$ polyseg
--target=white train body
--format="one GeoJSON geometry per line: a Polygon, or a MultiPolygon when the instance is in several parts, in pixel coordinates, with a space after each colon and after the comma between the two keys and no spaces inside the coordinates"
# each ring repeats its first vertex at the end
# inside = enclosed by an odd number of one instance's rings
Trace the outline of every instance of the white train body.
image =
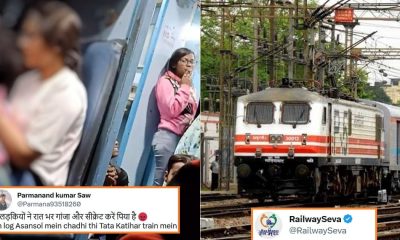
{"type": "Polygon", "coordinates": [[[261,150],[261,158],[288,157],[289,148],[293,148],[295,157],[324,158],[332,164],[365,164],[370,165],[379,164],[384,157],[383,152],[383,126],[376,123],[384,116],[378,109],[367,105],[343,100],[326,98],[316,93],[301,89],[293,89],[275,88],[242,97],[238,99],[235,140],[235,157],[255,157],[257,150],[261,150]],[[273,104],[273,123],[259,124],[247,121],[252,117],[246,116],[254,113],[252,104],[256,103],[260,105],[265,104],[273,104]],[[294,128],[293,119],[298,120],[302,110],[294,110],[293,116],[283,115],[283,111],[291,104],[297,104],[298,108],[308,108],[294,128]],[[282,141],[271,141],[270,136],[282,136],[282,141]]]}
{"type": "Polygon", "coordinates": [[[384,129],[385,133],[384,140],[385,144],[384,159],[384,164],[389,164],[389,168],[391,172],[395,175],[395,178],[398,178],[398,172],[400,169],[400,107],[390,105],[378,102],[366,100],[362,100],[367,104],[374,106],[382,111],[384,115],[384,129]]]}
{"type": "Polygon", "coordinates": [[[236,117],[234,155],[238,173],[239,193],[250,195],[260,198],[265,195],[320,192],[322,188],[329,188],[333,181],[339,181],[336,186],[343,194],[347,194],[348,189],[354,187],[354,192],[365,192],[368,187],[381,185],[383,169],[388,168],[390,160],[385,160],[389,155],[385,152],[384,119],[384,111],[370,103],[358,102],[329,98],[302,88],[272,88],[259,92],[243,96],[238,99],[236,117]],[[354,186],[343,186],[343,181],[354,179],[354,186]],[[302,182],[301,186],[297,187],[298,182],[302,182]]]}

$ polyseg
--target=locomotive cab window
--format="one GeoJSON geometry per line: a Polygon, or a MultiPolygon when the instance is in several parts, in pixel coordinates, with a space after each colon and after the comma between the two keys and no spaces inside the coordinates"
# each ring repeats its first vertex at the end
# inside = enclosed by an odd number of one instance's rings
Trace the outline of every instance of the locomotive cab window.
{"type": "Polygon", "coordinates": [[[254,102],[248,104],[246,110],[246,122],[252,124],[269,124],[273,123],[274,115],[274,106],[272,103],[268,102],[254,102]]]}
{"type": "Polygon", "coordinates": [[[306,124],[309,122],[310,106],[306,103],[284,103],[282,107],[282,123],[287,124],[291,124],[295,125],[300,124],[306,124]]]}

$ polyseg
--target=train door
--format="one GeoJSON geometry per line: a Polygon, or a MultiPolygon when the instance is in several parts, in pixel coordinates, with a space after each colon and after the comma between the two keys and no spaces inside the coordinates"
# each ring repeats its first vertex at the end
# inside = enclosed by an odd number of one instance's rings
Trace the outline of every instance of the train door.
{"type": "Polygon", "coordinates": [[[400,151],[399,153],[400,147],[400,121],[397,121],[396,124],[397,130],[396,141],[397,143],[396,150],[397,164],[400,164],[400,151]]]}
{"type": "Polygon", "coordinates": [[[375,139],[378,143],[378,151],[377,156],[379,160],[381,157],[381,146],[382,136],[383,120],[382,116],[378,115],[376,115],[376,139],[375,139]]]}
{"type": "Polygon", "coordinates": [[[335,156],[336,155],[341,153],[342,140],[341,135],[341,126],[340,111],[337,109],[333,110],[332,111],[333,114],[332,119],[332,126],[331,139],[332,144],[331,146],[332,152],[335,156]]]}
{"type": "Polygon", "coordinates": [[[341,145],[341,151],[343,155],[347,155],[348,149],[348,111],[344,111],[343,114],[343,131],[341,145]]]}

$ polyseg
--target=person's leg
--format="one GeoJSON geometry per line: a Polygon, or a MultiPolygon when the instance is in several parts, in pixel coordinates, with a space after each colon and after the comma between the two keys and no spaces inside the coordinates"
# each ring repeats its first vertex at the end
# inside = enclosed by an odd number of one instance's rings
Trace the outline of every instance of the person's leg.
{"type": "Polygon", "coordinates": [[[218,179],[218,175],[214,173],[212,173],[212,184],[211,189],[212,191],[216,189],[217,189],[218,183],[217,184],[218,179]]]}
{"type": "Polygon", "coordinates": [[[162,186],[164,181],[164,176],[167,166],[169,159],[174,153],[176,147],[179,141],[180,137],[174,133],[164,130],[160,130],[154,135],[153,144],[153,148],[155,159],[156,166],[153,185],[156,186],[162,186]]]}
{"type": "Polygon", "coordinates": [[[215,188],[217,191],[219,188],[219,174],[218,173],[214,175],[216,175],[215,179],[216,177],[216,181],[215,188]]]}
{"type": "Polygon", "coordinates": [[[214,180],[215,182],[214,177],[214,173],[212,173],[211,184],[211,191],[215,190],[214,189],[214,184],[215,186],[214,180]]]}

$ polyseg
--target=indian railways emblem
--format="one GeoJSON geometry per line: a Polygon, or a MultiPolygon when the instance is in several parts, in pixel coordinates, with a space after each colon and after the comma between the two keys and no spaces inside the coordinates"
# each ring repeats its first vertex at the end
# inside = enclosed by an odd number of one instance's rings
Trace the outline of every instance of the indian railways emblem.
{"type": "Polygon", "coordinates": [[[256,230],[255,234],[256,234],[262,238],[272,238],[279,235],[279,234],[281,230],[281,221],[279,217],[274,213],[273,213],[266,212],[259,215],[258,218],[255,223],[255,230],[256,230]]]}

